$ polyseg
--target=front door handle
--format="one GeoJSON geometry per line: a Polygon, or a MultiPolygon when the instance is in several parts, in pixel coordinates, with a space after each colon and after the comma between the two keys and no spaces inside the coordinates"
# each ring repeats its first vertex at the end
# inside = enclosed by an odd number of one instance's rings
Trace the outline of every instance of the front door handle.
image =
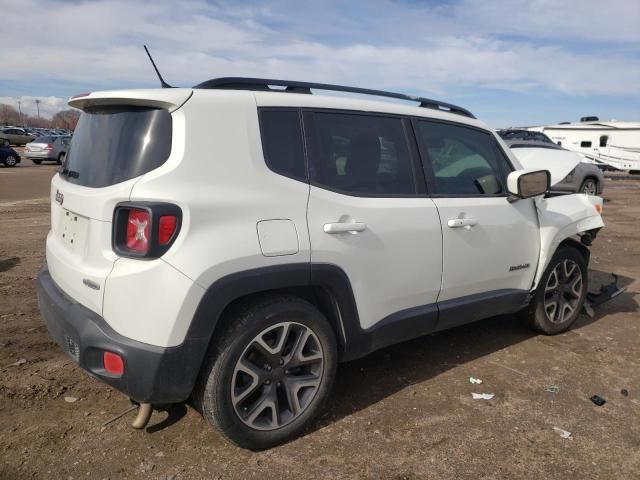
{"type": "Polygon", "coordinates": [[[449,219],[447,224],[449,228],[472,227],[476,225],[477,224],[477,220],[472,218],[457,218],[455,219],[449,219]]]}
{"type": "Polygon", "coordinates": [[[323,228],[324,232],[329,234],[346,233],[355,233],[364,231],[366,228],[366,224],[361,222],[338,222],[334,223],[330,223],[324,224],[323,228]]]}

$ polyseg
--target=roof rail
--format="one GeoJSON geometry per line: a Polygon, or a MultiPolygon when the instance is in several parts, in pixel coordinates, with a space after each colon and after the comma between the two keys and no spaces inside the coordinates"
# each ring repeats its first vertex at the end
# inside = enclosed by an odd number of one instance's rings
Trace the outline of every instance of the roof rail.
{"type": "Polygon", "coordinates": [[[476,118],[470,111],[455,105],[435,100],[386,91],[338,85],[296,81],[257,78],[237,77],[225,77],[208,80],[192,87],[198,89],[224,89],[266,91],[282,91],[296,93],[311,94],[311,89],[353,93],[376,96],[419,102],[421,107],[434,109],[466,116],[472,118],[476,118]],[[271,86],[284,87],[284,90],[275,89],[271,86]]]}

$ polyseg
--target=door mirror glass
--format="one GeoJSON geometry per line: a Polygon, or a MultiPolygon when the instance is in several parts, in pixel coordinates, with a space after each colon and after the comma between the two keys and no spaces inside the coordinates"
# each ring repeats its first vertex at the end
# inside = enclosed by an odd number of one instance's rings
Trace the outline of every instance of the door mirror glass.
{"type": "Polygon", "coordinates": [[[511,194],[517,198],[523,199],[537,196],[545,194],[549,189],[551,176],[549,170],[519,170],[510,173],[507,179],[508,189],[511,194]]]}

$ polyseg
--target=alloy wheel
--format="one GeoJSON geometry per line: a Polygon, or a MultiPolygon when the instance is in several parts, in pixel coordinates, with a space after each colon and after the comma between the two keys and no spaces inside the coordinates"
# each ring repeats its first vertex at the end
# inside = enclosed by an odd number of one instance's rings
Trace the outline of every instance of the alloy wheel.
{"type": "Polygon", "coordinates": [[[315,333],[307,326],[294,322],[282,322],[265,329],[256,336],[245,349],[236,364],[232,377],[231,398],[234,409],[241,421],[251,428],[259,430],[274,430],[284,426],[296,419],[305,411],[315,397],[321,384],[325,360],[321,344],[315,333]]]}
{"type": "Polygon", "coordinates": [[[562,323],[570,317],[578,307],[582,294],[584,284],[581,270],[577,263],[569,259],[565,259],[556,265],[549,276],[545,287],[544,298],[544,308],[547,318],[554,323],[562,323]]]}
{"type": "Polygon", "coordinates": [[[595,182],[596,181],[588,179],[590,180],[586,180],[584,184],[581,192],[589,195],[596,195],[597,193],[597,187],[595,182]]]}
{"type": "Polygon", "coordinates": [[[8,166],[13,167],[17,164],[16,159],[13,155],[10,155],[5,158],[5,164],[8,166]]]}

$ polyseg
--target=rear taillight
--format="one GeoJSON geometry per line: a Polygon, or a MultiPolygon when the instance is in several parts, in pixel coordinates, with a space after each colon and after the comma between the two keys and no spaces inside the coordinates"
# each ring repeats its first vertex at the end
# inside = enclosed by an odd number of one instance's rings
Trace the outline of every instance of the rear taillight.
{"type": "Polygon", "coordinates": [[[126,245],[127,249],[133,252],[146,253],[149,251],[150,243],[150,226],[151,220],[149,212],[145,210],[132,209],[128,210],[126,236],[126,245]]]}
{"type": "Polygon", "coordinates": [[[53,148],[54,148],[52,144],[47,144],[45,148],[47,150],[53,150],[53,148]]]}
{"type": "Polygon", "coordinates": [[[125,202],[117,205],[114,214],[112,244],[114,251],[121,256],[140,258],[157,258],[164,254],[170,247],[180,230],[182,216],[180,208],[172,204],[145,202],[125,202]]]}

